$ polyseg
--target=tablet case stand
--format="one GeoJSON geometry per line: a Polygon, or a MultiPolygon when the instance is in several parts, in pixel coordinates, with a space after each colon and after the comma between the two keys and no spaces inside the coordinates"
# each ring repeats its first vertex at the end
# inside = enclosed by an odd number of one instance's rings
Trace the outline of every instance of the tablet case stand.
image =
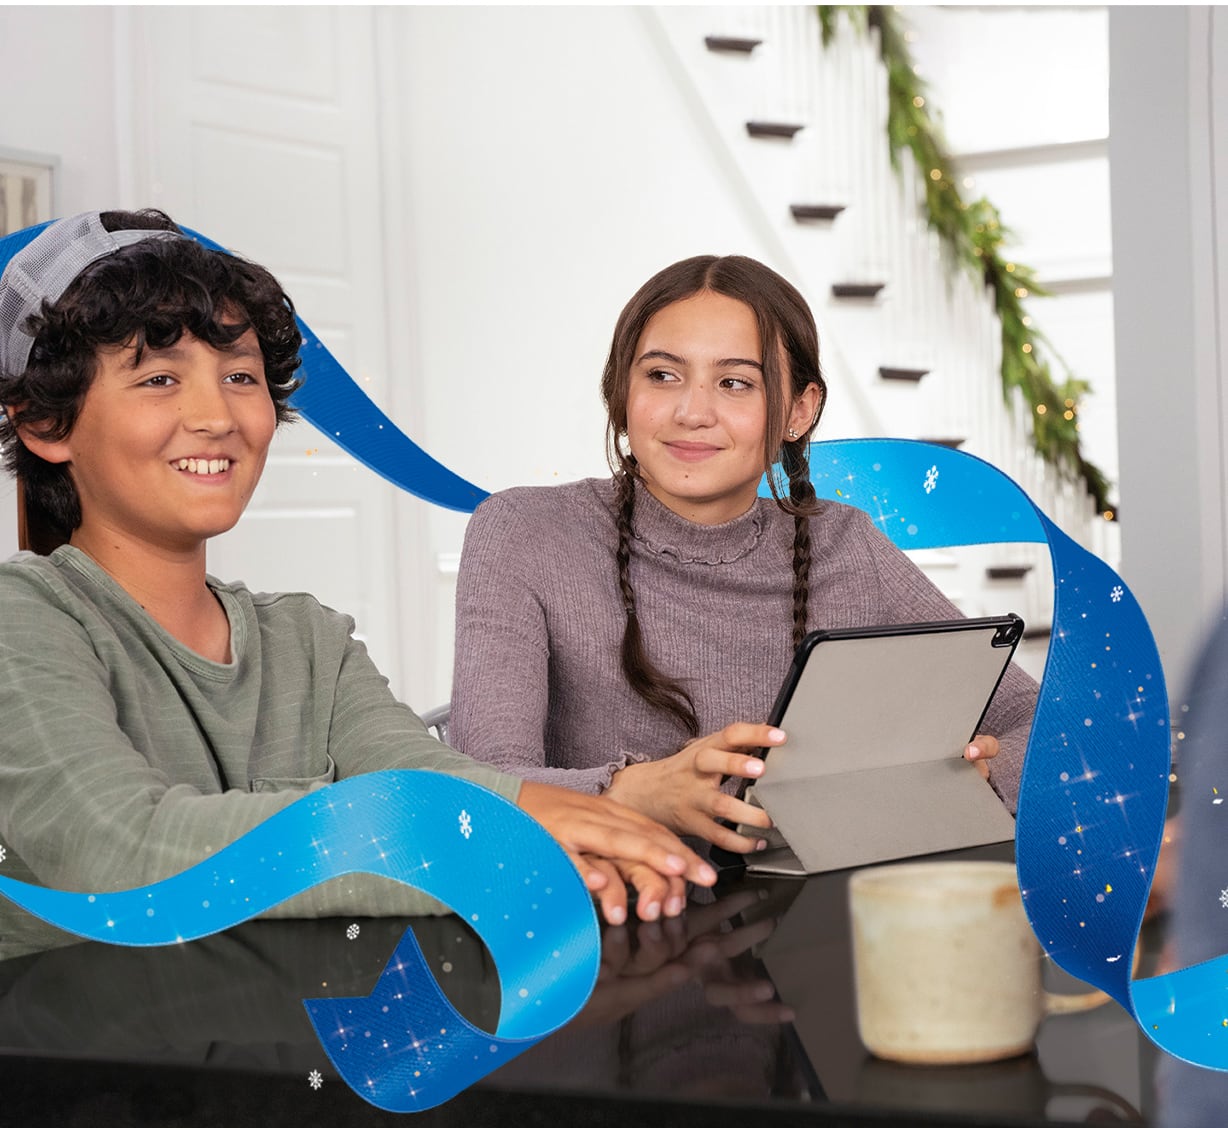
{"type": "Polygon", "coordinates": [[[1014,839],[1014,820],[994,791],[962,753],[979,725],[1022,632],[1022,620],[1011,616],[865,630],[815,632],[804,640],[771,716],[790,736],[787,743],[768,754],[764,775],[745,792],[746,800],[767,810],[779,834],[769,832],[769,849],[746,857],[748,871],[799,876],[1014,839]]]}

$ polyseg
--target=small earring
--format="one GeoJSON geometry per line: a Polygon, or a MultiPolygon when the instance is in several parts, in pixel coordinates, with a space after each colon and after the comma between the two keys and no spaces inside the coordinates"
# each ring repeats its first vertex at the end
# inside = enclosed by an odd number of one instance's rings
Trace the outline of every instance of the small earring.
{"type": "Polygon", "coordinates": [[[797,431],[791,428],[787,432],[788,437],[790,440],[794,440],[798,439],[799,435],[797,431]]]}

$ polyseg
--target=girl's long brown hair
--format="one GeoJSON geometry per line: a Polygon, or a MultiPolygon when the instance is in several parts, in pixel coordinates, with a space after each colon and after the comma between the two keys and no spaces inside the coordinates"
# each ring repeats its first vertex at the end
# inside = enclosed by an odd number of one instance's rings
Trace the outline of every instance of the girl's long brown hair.
{"type": "Polygon", "coordinates": [[[790,283],[760,262],[743,256],[700,256],[675,263],[648,280],[630,300],[618,318],[602,379],[602,393],[607,411],[607,456],[615,473],[618,535],[617,568],[626,621],[621,650],[622,669],[632,689],[649,704],[674,716],[692,738],[700,733],[691,695],[681,683],[658,670],[647,655],[629,571],[637,469],[634,458],[623,442],[627,429],[627,397],[636,347],[649,320],[663,308],[706,290],[741,301],[755,313],[760,338],[767,407],[763,466],[768,469],[779,459],[788,481],[788,496],[782,496],[775,474],[767,474],[771,491],[780,508],[794,517],[793,586],[793,646],[806,634],[811,549],[808,517],[818,508],[808,464],[808,443],[826,400],[826,385],[820,366],[817,328],[806,301],[790,283]],[[784,436],[789,404],[813,382],[821,391],[819,408],[809,428],[795,439],[784,436]],[[782,355],[787,363],[786,373],[781,370],[782,355]],[[787,374],[789,389],[787,400],[784,389],[787,374]]]}

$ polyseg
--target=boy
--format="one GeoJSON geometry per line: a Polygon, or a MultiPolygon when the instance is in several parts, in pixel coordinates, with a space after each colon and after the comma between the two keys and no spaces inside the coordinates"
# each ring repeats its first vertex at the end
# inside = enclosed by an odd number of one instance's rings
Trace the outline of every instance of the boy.
{"type": "MultiPolygon", "coordinates": [[[[47,556],[22,555],[0,566],[0,838],[6,846],[5,874],[69,890],[98,891],[138,886],[175,874],[216,851],[314,787],[355,774],[389,768],[421,768],[465,776],[515,801],[568,849],[612,924],[625,920],[625,877],[639,890],[639,916],[676,915],[683,908],[683,877],[711,885],[716,875],[669,832],[618,804],[512,778],[475,763],[434,740],[411,711],[395,700],[345,618],[303,594],[262,595],[205,576],[206,541],[236,524],[260,478],[274,428],[290,417],[300,341],[289,299],[265,269],[194,242],[160,212],[102,212],[59,220],[14,255],[0,279],[0,441],[8,469],[20,476],[29,509],[43,514],[67,542],[47,556]]],[[[417,912],[435,904],[421,894],[354,877],[318,887],[289,903],[294,916],[417,912]]]]}

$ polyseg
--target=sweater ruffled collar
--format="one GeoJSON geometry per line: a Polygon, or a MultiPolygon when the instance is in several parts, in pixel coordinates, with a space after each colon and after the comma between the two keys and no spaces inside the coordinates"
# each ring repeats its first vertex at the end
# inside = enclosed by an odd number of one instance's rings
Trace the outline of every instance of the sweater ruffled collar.
{"type": "Polygon", "coordinates": [[[769,524],[774,503],[758,497],[747,512],[728,522],[716,525],[705,525],[692,522],[676,514],[657,499],[637,480],[635,484],[635,506],[632,524],[634,538],[652,552],[673,557],[682,563],[727,564],[742,559],[755,550],[769,524]]]}

